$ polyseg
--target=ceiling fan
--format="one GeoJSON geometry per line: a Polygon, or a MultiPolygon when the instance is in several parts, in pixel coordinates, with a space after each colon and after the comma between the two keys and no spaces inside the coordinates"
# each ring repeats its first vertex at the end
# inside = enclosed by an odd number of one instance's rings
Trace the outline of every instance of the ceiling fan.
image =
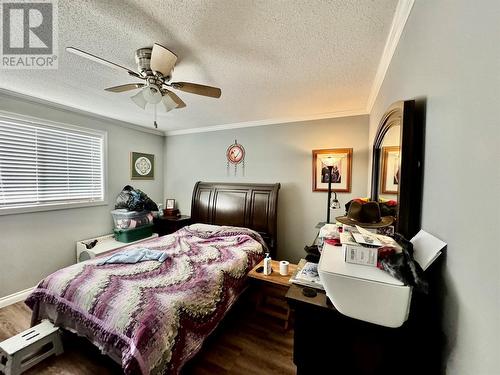
{"type": "Polygon", "coordinates": [[[156,116],[156,104],[162,103],[166,111],[168,112],[176,108],[183,108],[187,106],[171,89],[179,90],[190,93],[215,98],[220,98],[222,89],[209,86],[187,82],[171,82],[171,75],[178,57],[173,52],[159,44],[155,43],[152,48],[147,47],[136,50],[135,55],[135,59],[138,68],[138,72],[132,70],[120,65],[74,47],[66,47],[66,51],[116,69],[124,70],[131,76],[144,81],[145,82],[132,83],[106,88],[105,90],[111,92],[119,93],[131,90],[142,89],[130,98],[139,108],[145,109],[148,103],[154,105],[154,124],[157,129],[156,116]]]}

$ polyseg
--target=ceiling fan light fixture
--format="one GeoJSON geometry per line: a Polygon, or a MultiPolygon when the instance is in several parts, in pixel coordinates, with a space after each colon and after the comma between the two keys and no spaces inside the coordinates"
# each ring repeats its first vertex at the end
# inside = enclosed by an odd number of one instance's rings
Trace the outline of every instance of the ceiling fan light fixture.
{"type": "MultiPolygon", "coordinates": [[[[221,88],[188,82],[171,82],[171,75],[175,68],[177,60],[177,55],[165,47],[155,42],[153,47],[147,47],[136,50],[135,57],[138,71],[131,70],[126,67],[77,48],[71,47],[66,47],[66,51],[100,64],[126,72],[137,79],[143,80],[143,82],[131,83],[105,88],[106,92],[120,93],[132,90],[140,89],[135,95],[131,96],[131,100],[141,109],[146,110],[147,104],[152,104],[154,107],[156,121],[156,105],[162,102],[166,112],[176,109],[186,108],[186,104],[176,93],[167,89],[166,87],[197,95],[215,98],[221,98],[221,88]]],[[[154,121],[155,127],[158,126],[154,121]]]]}
{"type": "Polygon", "coordinates": [[[178,103],[177,103],[167,94],[165,94],[162,99],[166,112],[168,112],[178,107],[178,103]]]}
{"type": "Polygon", "coordinates": [[[147,102],[145,98],[144,97],[143,90],[142,90],[138,92],[138,93],[131,97],[131,100],[138,106],[143,109],[147,108],[146,107],[147,102]]]}
{"type": "Polygon", "coordinates": [[[146,101],[151,104],[158,104],[162,99],[162,95],[159,89],[159,88],[154,85],[149,85],[142,90],[143,96],[146,101]]]}

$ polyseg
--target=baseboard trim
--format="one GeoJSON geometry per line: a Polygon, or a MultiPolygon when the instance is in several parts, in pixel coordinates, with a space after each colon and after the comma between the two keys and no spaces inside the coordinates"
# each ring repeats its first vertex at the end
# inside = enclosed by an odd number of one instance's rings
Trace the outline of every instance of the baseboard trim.
{"type": "Polygon", "coordinates": [[[0,298],[0,308],[2,308],[24,300],[29,296],[34,289],[36,287],[32,287],[15,293],[10,295],[5,296],[0,298]]]}

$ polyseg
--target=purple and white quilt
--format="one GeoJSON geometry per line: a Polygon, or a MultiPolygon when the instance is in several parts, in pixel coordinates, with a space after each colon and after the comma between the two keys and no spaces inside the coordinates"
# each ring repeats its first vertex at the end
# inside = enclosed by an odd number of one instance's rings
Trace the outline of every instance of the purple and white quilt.
{"type": "Polygon", "coordinates": [[[59,325],[88,338],[104,352],[120,362],[125,373],[159,374],[178,373],[184,364],[198,352],[205,338],[212,332],[243,289],[247,273],[262,259],[265,244],[260,235],[246,228],[193,225],[184,228],[173,234],[121,248],[105,255],[139,246],[166,252],[169,256],[164,262],[148,261],[132,264],[116,264],[98,265],[102,257],[76,264],[60,270],[43,279],[25,303],[33,309],[36,318],[48,318],[59,325]]]}

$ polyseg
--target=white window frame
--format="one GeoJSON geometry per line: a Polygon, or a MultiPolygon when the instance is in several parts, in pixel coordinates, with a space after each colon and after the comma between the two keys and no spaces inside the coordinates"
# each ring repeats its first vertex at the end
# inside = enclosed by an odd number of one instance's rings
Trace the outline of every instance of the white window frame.
{"type": "Polygon", "coordinates": [[[14,214],[58,210],[108,205],[108,139],[106,131],[83,127],[71,124],[57,122],[0,110],[0,121],[3,120],[13,122],[20,122],[51,127],[59,128],[63,130],[73,130],[102,137],[103,141],[103,199],[90,202],[65,202],[47,203],[21,207],[10,207],[0,209],[0,216],[14,214]]]}

